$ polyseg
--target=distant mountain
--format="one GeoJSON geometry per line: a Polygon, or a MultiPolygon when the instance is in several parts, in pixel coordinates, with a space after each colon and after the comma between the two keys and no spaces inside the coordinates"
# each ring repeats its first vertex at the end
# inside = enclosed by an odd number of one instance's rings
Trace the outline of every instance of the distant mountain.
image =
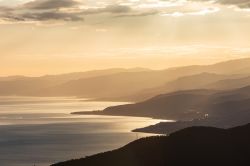
{"type": "MultiPolygon", "coordinates": [[[[217,82],[220,85],[220,81],[226,83],[229,79],[233,79],[238,80],[245,79],[244,75],[226,75],[211,73],[199,73],[199,74],[181,77],[175,80],[168,82],[162,86],[153,88],[151,89],[145,89],[131,96],[125,96],[121,98],[127,99],[131,99],[134,101],[141,101],[152,98],[153,97],[160,94],[186,90],[199,89],[213,89],[220,90],[225,89],[223,86],[216,86],[217,82]]],[[[236,88],[244,87],[245,86],[250,85],[250,80],[249,82],[245,81],[245,83],[239,83],[234,87],[232,84],[231,89],[236,88]]]]}
{"type": "Polygon", "coordinates": [[[213,94],[210,96],[207,104],[202,106],[200,110],[203,113],[204,117],[194,119],[187,121],[183,121],[183,120],[171,123],[165,122],[158,123],[158,124],[134,130],[135,132],[158,133],[162,134],[171,133],[187,127],[196,126],[210,126],[224,128],[234,127],[240,125],[250,122],[250,86],[242,88],[238,89],[229,91],[225,91],[213,94]]]}
{"type": "Polygon", "coordinates": [[[214,119],[227,119],[233,125],[237,125],[237,122],[244,122],[243,119],[250,121],[250,102],[250,86],[234,90],[226,91],[200,90],[194,90],[182,91],[166,94],[160,95],[146,101],[137,103],[111,107],[107,108],[102,111],[84,112],[76,114],[91,114],[108,115],[129,116],[148,117],[161,119],[184,120],[202,119],[206,117],[214,119]]]}
{"type": "Polygon", "coordinates": [[[203,111],[201,114],[200,110],[209,100],[210,94],[216,93],[218,91],[202,90],[193,90],[189,91],[186,91],[170,93],[171,94],[160,95],[148,100],[134,104],[130,104],[110,107],[107,108],[102,111],[84,112],[79,112],[75,114],[92,114],[105,115],[126,116],[130,116],[147,117],[163,119],[186,120],[196,118],[200,118],[204,116],[203,111]]]}
{"type": "Polygon", "coordinates": [[[0,77],[0,81],[10,81],[20,79],[25,78],[25,76],[7,76],[5,77],[0,77]]]}
{"type": "Polygon", "coordinates": [[[49,75],[38,77],[13,76],[5,77],[0,77],[0,95],[13,95],[34,96],[39,96],[43,95],[45,96],[49,96],[49,92],[48,94],[41,94],[41,91],[46,88],[58,86],[65,83],[73,80],[84,79],[94,77],[102,76],[123,72],[136,72],[149,71],[149,69],[139,68],[126,69],[118,68],[113,68],[115,69],[98,70],[82,72],[57,75],[49,75]]]}
{"type": "Polygon", "coordinates": [[[70,81],[66,83],[46,89],[41,89],[41,93],[52,95],[56,95],[63,96],[61,95],[72,96],[79,96],[87,98],[95,98],[114,97],[118,97],[124,95],[128,95],[133,94],[146,88],[151,88],[155,86],[158,86],[162,84],[162,82],[166,82],[168,79],[164,79],[164,73],[161,71],[144,71],[142,72],[125,72],[108,75],[88,78],[84,78],[76,80],[70,81]]]}
{"type": "Polygon", "coordinates": [[[213,71],[219,74],[250,74],[250,67],[248,66],[250,62],[250,58],[244,58],[242,59],[238,59],[230,60],[225,62],[217,63],[218,64],[208,66],[209,70],[208,72],[213,72],[213,71]],[[221,71],[221,73],[219,72],[216,71],[221,71]]]}
{"type": "Polygon", "coordinates": [[[55,75],[46,75],[39,78],[41,79],[48,79],[61,80],[65,82],[69,81],[74,80],[82,79],[95,77],[108,75],[125,72],[139,72],[150,71],[150,69],[143,68],[139,68],[140,67],[136,68],[130,68],[126,69],[122,68],[114,68],[99,70],[93,70],[82,72],[69,73],[65,74],[55,75]]]}
{"type": "Polygon", "coordinates": [[[248,77],[234,78],[230,78],[217,81],[207,85],[207,88],[212,89],[222,89],[220,90],[234,89],[239,88],[250,85],[250,76],[246,76],[248,77]]]}
{"type": "Polygon", "coordinates": [[[43,89],[42,91],[44,94],[57,95],[75,95],[85,97],[94,97],[99,99],[108,100],[117,100],[122,99],[135,101],[140,99],[141,101],[145,97],[149,98],[161,93],[172,92],[177,90],[194,89],[201,87],[216,81],[221,80],[228,78],[237,78],[241,76],[237,75],[221,75],[208,73],[204,73],[178,78],[178,74],[174,75],[171,77],[165,77],[165,75],[171,75],[165,73],[166,71],[146,71],[142,72],[135,72],[131,73],[127,72],[113,74],[111,75],[95,77],[84,79],[74,80],[58,86],[47,89],[43,89]],[[167,81],[174,79],[174,81],[167,81]],[[168,82],[166,85],[164,82],[168,82]],[[165,84],[164,86],[161,85],[165,84]]]}
{"type": "Polygon", "coordinates": [[[121,72],[113,74],[107,75],[88,78],[83,78],[75,80],[69,81],[65,83],[47,88],[44,88],[39,91],[35,92],[35,94],[39,94],[45,96],[78,96],[86,98],[92,98],[102,100],[117,100],[136,101],[146,99],[155,95],[161,93],[173,91],[180,89],[196,89],[196,83],[198,87],[199,86],[204,86],[207,84],[221,80],[231,78],[240,78],[240,73],[235,72],[249,66],[250,64],[250,59],[243,59],[239,60],[229,61],[217,64],[204,66],[191,66],[176,68],[171,68],[166,70],[152,71],[128,72],[121,72]],[[155,87],[161,87],[166,85],[166,90],[163,92],[161,92],[161,88],[154,91],[155,87]],[[241,64],[234,68],[229,66],[233,64],[241,64]],[[147,89],[154,89],[149,93],[147,93],[147,89]],[[178,82],[179,86],[173,86],[178,82]],[[230,73],[235,73],[231,76],[230,73]],[[180,81],[185,81],[181,84],[180,81]]]}
{"type": "Polygon", "coordinates": [[[110,166],[180,166],[186,165],[201,166],[224,165],[228,166],[245,165],[250,165],[250,160],[249,156],[250,152],[250,146],[249,142],[250,138],[250,125],[246,125],[244,126],[238,127],[225,130],[216,128],[206,127],[197,127],[187,128],[167,136],[163,136],[143,138],[135,141],[119,149],[75,160],[68,161],[52,165],[53,166],[101,166],[105,165],[110,166]]]}
{"type": "Polygon", "coordinates": [[[250,65],[250,58],[248,59],[243,59],[235,60],[219,63],[213,65],[197,66],[190,66],[166,69],[167,70],[149,70],[141,68],[129,69],[113,69],[92,71],[80,73],[74,73],[59,75],[54,75],[39,77],[23,77],[15,79],[0,81],[0,95],[13,95],[36,96],[73,96],[103,100],[141,101],[162,93],[172,92],[177,90],[200,89],[198,88],[213,89],[213,86],[208,86],[220,81],[231,79],[239,79],[250,75],[247,71],[250,65]],[[242,76],[241,70],[244,73],[242,76]]]}
{"type": "Polygon", "coordinates": [[[141,101],[152,97],[158,94],[176,91],[181,90],[205,88],[210,89],[205,86],[216,82],[227,79],[237,79],[242,77],[246,75],[245,71],[243,76],[239,71],[249,68],[250,62],[250,58],[248,59],[244,59],[234,60],[218,63],[213,65],[201,66],[190,66],[166,69],[167,70],[152,71],[130,72],[124,72],[103,76],[84,79],[84,78],[76,80],[70,81],[64,84],[46,89],[41,90],[45,95],[60,96],[79,96],[89,98],[93,98],[101,100],[112,100],[141,101]]]}

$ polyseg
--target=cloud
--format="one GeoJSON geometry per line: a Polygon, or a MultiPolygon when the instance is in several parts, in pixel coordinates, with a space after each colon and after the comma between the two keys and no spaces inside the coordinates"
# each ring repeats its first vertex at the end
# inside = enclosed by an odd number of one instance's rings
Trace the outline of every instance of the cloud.
{"type": "Polygon", "coordinates": [[[138,12],[125,14],[121,14],[114,17],[140,17],[154,15],[159,14],[159,11],[155,10],[152,11],[140,12],[138,12]]]}
{"type": "MultiPolygon", "coordinates": [[[[109,1],[105,0],[101,1],[68,0],[27,0],[20,4],[21,1],[15,5],[8,6],[10,7],[2,6],[0,0],[0,23],[5,22],[23,23],[30,22],[35,22],[58,21],[70,21],[74,22],[79,21],[83,21],[85,16],[90,15],[101,14],[105,13],[110,15],[110,17],[143,17],[153,15],[177,16],[190,15],[190,16],[211,14],[212,13],[219,11],[218,8],[215,8],[214,4],[232,5],[237,6],[241,9],[250,9],[250,0],[213,0],[215,1],[207,0],[140,0],[142,1],[134,0],[129,0],[109,1]],[[204,5],[192,6],[192,2],[204,2],[204,5]]],[[[6,6],[6,1],[4,3],[6,6]]]]}
{"type": "Polygon", "coordinates": [[[235,5],[241,8],[250,8],[250,0],[221,0],[217,2],[220,2],[218,3],[230,5],[235,5]]]}
{"type": "Polygon", "coordinates": [[[80,8],[79,7],[81,3],[79,1],[73,0],[35,0],[23,4],[12,7],[0,7],[0,22],[4,23],[7,22],[7,23],[12,22],[17,23],[38,22],[42,22],[54,20],[59,21],[82,21],[84,20],[83,16],[75,12],[70,12],[69,10],[80,8]],[[60,10],[63,9],[65,10],[60,10]]]}
{"type": "Polygon", "coordinates": [[[94,8],[83,10],[82,10],[81,14],[88,15],[93,14],[108,13],[116,14],[127,13],[131,12],[132,10],[129,6],[119,5],[109,5],[105,7],[94,8]]]}
{"type": "Polygon", "coordinates": [[[39,22],[55,20],[60,21],[84,21],[84,19],[83,17],[76,14],[70,13],[66,13],[54,11],[47,11],[45,12],[27,12],[19,14],[17,14],[13,12],[4,13],[0,13],[0,18],[1,22],[10,23],[8,22],[18,23],[22,23],[39,22]]]}
{"type": "Polygon", "coordinates": [[[189,1],[204,2],[210,2],[226,5],[234,5],[240,8],[250,8],[250,0],[213,0],[215,1],[209,0],[189,0],[189,1]]]}
{"type": "Polygon", "coordinates": [[[175,17],[190,16],[200,16],[210,14],[215,13],[220,11],[220,9],[216,7],[207,7],[209,8],[205,8],[195,11],[185,11],[181,12],[165,13],[161,14],[161,16],[170,16],[175,17]]]}
{"type": "Polygon", "coordinates": [[[37,21],[44,21],[55,20],[72,21],[83,21],[84,19],[84,18],[75,14],[68,13],[52,12],[43,12],[41,13],[26,13],[21,15],[20,18],[24,20],[37,21]]]}
{"type": "Polygon", "coordinates": [[[115,14],[119,14],[128,13],[133,10],[128,6],[116,4],[108,5],[101,7],[87,8],[81,8],[83,4],[78,0],[35,0],[13,7],[0,7],[0,22],[16,22],[14,23],[21,22],[21,23],[28,22],[37,22],[35,21],[41,22],[53,20],[58,21],[84,21],[84,16],[94,14],[108,13],[115,14]]]}
{"type": "Polygon", "coordinates": [[[37,1],[32,1],[27,3],[22,6],[22,7],[27,9],[44,10],[55,9],[64,8],[75,7],[79,5],[80,3],[79,1],[71,0],[35,0],[37,1]]]}
{"type": "Polygon", "coordinates": [[[104,12],[117,13],[126,13],[131,11],[131,8],[129,6],[117,5],[111,5],[107,6],[104,10],[104,12]]]}

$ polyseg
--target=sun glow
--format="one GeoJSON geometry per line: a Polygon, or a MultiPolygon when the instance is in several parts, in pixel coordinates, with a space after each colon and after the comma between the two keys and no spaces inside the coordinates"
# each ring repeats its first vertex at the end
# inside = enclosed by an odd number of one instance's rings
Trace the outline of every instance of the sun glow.
{"type": "Polygon", "coordinates": [[[181,0],[175,1],[145,0],[141,1],[135,0],[110,1],[106,0],[102,1],[80,1],[70,0],[66,4],[59,1],[52,6],[47,4],[36,1],[12,1],[2,0],[0,3],[0,34],[2,39],[0,43],[1,56],[0,57],[1,66],[0,75],[22,74],[29,75],[37,75],[51,73],[59,73],[100,68],[117,67],[136,67],[138,66],[157,69],[175,66],[201,63],[205,64],[237,57],[245,57],[249,55],[249,32],[250,25],[248,8],[242,8],[236,4],[231,4],[219,3],[216,1],[198,1],[181,0]],[[194,45],[203,45],[195,52],[191,51],[194,45]],[[224,47],[223,51],[218,55],[216,46],[224,47]],[[207,46],[206,53],[203,51],[203,46],[207,46]],[[234,52],[240,48],[245,51],[234,52]],[[178,49],[183,50],[182,56],[178,49]],[[189,59],[184,62],[183,59],[189,59]]]}

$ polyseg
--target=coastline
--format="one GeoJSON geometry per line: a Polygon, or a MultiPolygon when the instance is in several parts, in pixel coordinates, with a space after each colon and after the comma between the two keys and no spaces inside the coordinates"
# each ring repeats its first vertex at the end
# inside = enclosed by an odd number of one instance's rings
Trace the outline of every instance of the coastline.
{"type": "MultiPolygon", "coordinates": [[[[167,134],[167,133],[160,131],[154,129],[154,126],[156,126],[160,124],[171,124],[178,123],[178,121],[166,119],[153,117],[147,116],[141,116],[123,115],[117,115],[105,113],[103,111],[99,110],[95,111],[89,111],[73,112],[70,114],[75,115],[95,115],[106,116],[123,117],[133,117],[144,118],[148,118],[158,120],[160,120],[160,122],[152,125],[147,126],[140,128],[136,128],[132,130],[131,131],[131,132],[138,133],[155,134],[167,134]]],[[[173,131],[178,131],[176,130],[175,130],[173,131]]]]}

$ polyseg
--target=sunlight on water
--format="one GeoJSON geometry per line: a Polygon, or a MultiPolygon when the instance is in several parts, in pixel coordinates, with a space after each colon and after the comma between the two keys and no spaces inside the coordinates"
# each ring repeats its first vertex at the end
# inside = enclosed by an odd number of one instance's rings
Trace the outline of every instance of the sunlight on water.
{"type": "Polygon", "coordinates": [[[130,132],[133,129],[150,125],[155,124],[161,121],[156,119],[131,117],[105,116],[91,115],[71,115],[70,112],[101,110],[109,106],[124,104],[127,103],[117,102],[102,102],[86,101],[75,98],[55,98],[23,97],[0,97],[0,148],[0,157],[1,165],[8,166],[28,166],[34,164],[38,166],[44,166],[55,162],[62,161],[74,158],[78,158],[97,153],[118,148],[138,138],[153,135],[141,133],[137,134],[130,132]]]}

